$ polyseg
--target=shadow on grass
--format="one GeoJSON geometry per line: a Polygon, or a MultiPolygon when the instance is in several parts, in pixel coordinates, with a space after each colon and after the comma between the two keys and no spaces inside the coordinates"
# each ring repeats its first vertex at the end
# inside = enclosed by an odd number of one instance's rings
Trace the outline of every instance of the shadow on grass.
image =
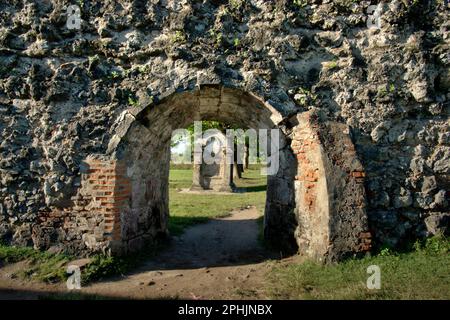
{"type": "MultiPolygon", "coordinates": [[[[91,293],[87,293],[82,291],[70,291],[66,292],[58,291],[43,291],[24,289],[0,289],[0,300],[55,300],[59,301],[66,300],[133,300],[133,297],[123,296],[103,295],[91,293]]],[[[144,300],[177,300],[180,298],[177,296],[163,296],[156,298],[147,298],[144,300]]]]}
{"type": "Polygon", "coordinates": [[[207,217],[190,217],[174,216],[170,216],[169,221],[169,231],[170,235],[175,236],[177,236],[182,235],[186,228],[202,223],[206,223],[211,219],[207,217]]]}
{"type": "Polygon", "coordinates": [[[261,185],[257,186],[241,187],[236,187],[235,190],[235,192],[239,193],[243,193],[260,192],[265,191],[267,190],[267,186],[265,185],[261,185]]]}

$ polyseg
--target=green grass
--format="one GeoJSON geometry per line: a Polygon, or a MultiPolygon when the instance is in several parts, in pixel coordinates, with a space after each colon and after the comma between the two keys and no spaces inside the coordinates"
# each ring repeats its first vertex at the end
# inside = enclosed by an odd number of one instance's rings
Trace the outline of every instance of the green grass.
{"type": "Polygon", "coordinates": [[[46,252],[42,252],[29,247],[15,247],[3,245],[0,245],[0,260],[4,263],[13,263],[25,260],[27,261],[26,265],[27,266],[16,275],[23,278],[33,279],[49,283],[53,283],[61,281],[67,278],[64,267],[67,263],[71,260],[69,256],[61,254],[53,254],[46,252]]]}
{"type": "MultiPolygon", "coordinates": [[[[14,263],[24,261],[24,268],[17,272],[15,276],[25,279],[36,280],[48,283],[55,283],[67,280],[68,276],[66,269],[69,262],[78,258],[62,254],[54,254],[37,250],[30,247],[18,247],[14,246],[0,245],[0,262],[6,264],[14,263]]],[[[153,256],[161,246],[159,245],[147,245],[145,249],[135,254],[131,254],[124,257],[114,257],[103,255],[95,255],[91,257],[92,261],[81,270],[81,279],[83,285],[110,277],[124,274],[136,267],[142,262],[153,256]]]]}
{"type": "Polygon", "coordinates": [[[111,277],[125,274],[138,266],[143,262],[154,256],[164,245],[155,242],[154,244],[146,244],[144,248],[136,253],[121,257],[117,256],[96,255],[90,258],[93,260],[84,268],[82,270],[81,276],[82,284],[85,285],[89,283],[111,277]]]}
{"type": "Polygon", "coordinates": [[[249,206],[255,206],[262,215],[264,211],[265,203],[266,177],[261,175],[258,168],[254,167],[245,171],[242,179],[235,181],[237,187],[247,189],[246,193],[226,194],[222,195],[212,194],[205,195],[199,194],[180,193],[178,189],[186,189],[190,187],[192,183],[192,170],[181,169],[173,169],[170,171],[169,184],[169,208],[170,212],[169,227],[170,234],[177,235],[183,232],[183,229],[194,224],[204,222],[211,218],[222,217],[228,215],[233,209],[242,208],[249,206]]]}
{"type": "Polygon", "coordinates": [[[97,255],[92,258],[92,262],[87,265],[82,271],[81,278],[83,286],[93,281],[101,280],[108,277],[120,275],[124,274],[133,267],[138,265],[139,260],[136,256],[131,256],[126,258],[116,257],[101,255],[97,255]]]}
{"type": "Polygon", "coordinates": [[[295,265],[275,266],[271,272],[268,290],[272,298],[279,299],[450,299],[450,242],[448,238],[435,237],[428,239],[424,244],[416,243],[415,250],[405,253],[393,253],[388,250],[384,250],[376,256],[362,259],[353,259],[334,265],[323,265],[308,261],[295,265]],[[381,290],[369,290],[366,286],[366,282],[369,275],[366,268],[371,265],[376,265],[380,267],[381,273],[381,290]]]}

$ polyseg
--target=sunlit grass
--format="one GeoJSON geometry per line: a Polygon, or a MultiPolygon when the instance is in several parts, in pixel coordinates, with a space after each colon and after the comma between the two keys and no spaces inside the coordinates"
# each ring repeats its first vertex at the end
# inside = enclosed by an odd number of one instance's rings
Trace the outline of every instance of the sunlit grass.
{"type": "Polygon", "coordinates": [[[70,260],[69,256],[62,254],[53,254],[36,250],[30,247],[16,247],[4,245],[0,245],[0,260],[7,264],[26,260],[27,262],[25,266],[16,276],[52,283],[61,281],[67,278],[64,267],[70,260]]]}
{"type": "Polygon", "coordinates": [[[450,256],[449,251],[450,243],[448,238],[436,237],[430,239],[424,244],[416,246],[416,250],[404,253],[383,252],[373,257],[367,257],[363,259],[353,259],[334,265],[323,265],[309,261],[302,263],[274,267],[270,275],[268,290],[273,298],[278,299],[450,299],[450,256]],[[366,283],[368,277],[367,268],[370,264],[380,266],[381,276],[381,289],[368,290],[366,283]]]}
{"type": "Polygon", "coordinates": [[[266,176],[261,175],[259,168],[252,168],[245,171],[242,179],[235,181],[238,188],[246,188],[247,192],[231,194],[202,194],[180,193],[180,189],[188,189],[192,183],[192,170],[181,170],[173,169],[170,171],[169,198],[170,217],[169,224],[169,231],[173,234],[180,234],[184,228],[194,224],[204,222],[211,218],[223,217],[229,214],[232,210],[242,208],[249,206],[255,206],[262,215],[264,211],[265,204],[266,176]]]}

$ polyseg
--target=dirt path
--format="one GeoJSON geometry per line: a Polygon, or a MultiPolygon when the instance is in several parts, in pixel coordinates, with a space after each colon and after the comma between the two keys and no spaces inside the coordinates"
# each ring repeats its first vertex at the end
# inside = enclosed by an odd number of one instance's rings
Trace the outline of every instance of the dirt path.
{"type": "MultiPolygon", "coordinates": [[[[270,268],[270,264],[266,262],[269,258],[268,253],[263,249],[258,241],[259,228],[257,220],[259,216],[256,208],[252,207],[244,210],[234,211],[228,218],[214,219],[206,223],[197,225],[187,229],[183,235],[174,239],[169,247],[130,274],[123,277],[93,284],[83,288],[80,293],[125,298],[174,298],[197,299],[262,299],[267,298],[265,290],[265,274],[270,268]]],[[[0,298],[36,298],[44,292],[66,292],[64,285],[48,285],[29,283],[22,283],[22,288],[30,289],[28,293],[16,291],[20,286],[20,280],[8,277],[8,265],[0,274],[0,298]]]]}

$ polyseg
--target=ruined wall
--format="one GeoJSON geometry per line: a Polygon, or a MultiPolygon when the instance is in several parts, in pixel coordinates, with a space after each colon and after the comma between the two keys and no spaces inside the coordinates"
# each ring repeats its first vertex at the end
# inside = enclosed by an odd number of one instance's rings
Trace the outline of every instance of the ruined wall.
{"type": "MultiPolygon", "coordinates": [[[[368,29],[366,23],[368,2],[313,0],[295,3],[287,0],[271,1],[162,1],[87,1],[77,2],[50,0],[0,1],[0,238],[14,244],[27,244],[45,248],[63,243],[79,243],[79,251],[96,233],[83,236],[83,226],[88,223],[100,234],[109,234],[108,222],[113,217],[97,218],[89,216],[91,209],[80,209],[80,219],[63,212],[91,203],[92,199],[79,198],[80,187],[84,182],[83,164],[90,154],[106,154],[109,146],[117,144],[117,132],[143,108],[175,93],[193,89],[202,84],[219,84],[257,94],[286,117],[317,107],[328,120],[348,125],[365,173],[364,185],[368,200],[367,210],[374,243],[397,246],[411,239],[448,228],[449,212],[448,199],[450,163],[449,101],[450,97],[449,12],[440,1],[386,1],[380,30],[368,29]],[[69,3],[81,5],[81,30],[67,30],[65,9],[69,3]]],[[[148,223],[136,216],[135,223],[148,223]]]]}
{"type": "Polygon", "coordinates": [[[371,249],[371,234],[368,223],[366,197],[363,184],[365,173],[349,135],[349,127],[344,124],[320,119],[320,113],[314,110],[300,114],[290,120],[293,130],[293,141],[291,146],[297,159],[297,174],[295,178],[296,212],[297,226],[295,232],[295,236],[300,252],[319,261],[332,261],[341,260],[346,257],[367,252],[371,249]]]}

